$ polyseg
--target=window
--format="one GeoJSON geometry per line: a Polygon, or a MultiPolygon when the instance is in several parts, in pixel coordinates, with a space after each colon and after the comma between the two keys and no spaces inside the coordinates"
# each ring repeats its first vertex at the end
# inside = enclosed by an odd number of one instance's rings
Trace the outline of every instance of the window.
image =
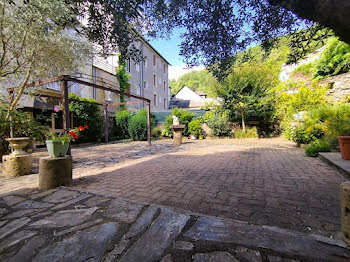
{"type": "Polygon", "coordinates": [[[143,88],[147,88],[147,81],[145,79],[143,82],[143,88]]]}
{"type": "Polygon", "coordinates": [[[163,71],[165,75],[166,72],[166,64],[164,62],[163,67],[163,71]]]}
{"type": "Polygon", "coordinates": [[[144,67],[147,68],[147,56],[143,62],[144,67]]]}
{"type": "Polygon", "coordinates": [[[167,107],[166,98],[164,98],[164,109],[168,108],[167,107]]]}
{"type": "Polygon", "coordinates": [[[155,87],[156,85],[156,76],[157,75],[153,74],[153,83],[155,87]]]}
{"type": "Polygon", "coordinates": [[[156,101],[157,97],[155,93],[154,95],[153,102],[154,102],[154,106],[158,105],[157,104],[157,99],[156,101]]]}
{"type": "Polygon", "coordinates": [[[165,92],[166,89],[166,82],[164,81],[163,84],[163,88],[165,92]]]}
{"type": "Polygon", "coordinates": [[[136,64],[135,67],[136,67],[136,71],[139,72],[140,70],[140,64],[136,64]]]}
{"type": "Polygon", "coordinates": [[[156,57],[157,56],[153,55],[153,66],[156,66],[156,57]]]}

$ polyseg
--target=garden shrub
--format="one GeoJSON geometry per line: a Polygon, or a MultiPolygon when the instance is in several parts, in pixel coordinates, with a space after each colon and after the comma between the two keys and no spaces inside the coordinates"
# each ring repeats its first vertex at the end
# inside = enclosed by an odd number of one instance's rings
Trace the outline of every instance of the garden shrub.
{"type": "Polygon", "coordinates": [[[156,127],[151,130],[151,135],[152,139],[156,140],[160,138],[162,133],[161,129],[156,127]]]}
{"type": "MultiPolygon", "coordinates": [[[[134,140],[137,141],[142,141],[147,140],[147,111],[143,108],[130,118],[129,123],[128,129],[130,137],[134,140]]],[[[152,113],[151,116],[151,120],[150,118],[151,126],[151,130],[155,127],[156,123],[155,117],[152,113]]]]}
{"type": "Polygon", "coordinates": [[[128,127],[129,129],[129,122],[132,116],[132,115],[129,111],[125,110],[122,110],[116,113],[116,135],[117,139],[125,139],[130,138],[129,132],[128,127]]]}
{"type": "MultiPolygon", "coordinates": [[[[70,101],[69,105],[69,109],[73,114],[73,125],[74,127],[87,125],[89,128],[86,132],[82,133],[76,143],[91,142],[96,141],[102,138],[103,131],[104,125],[104,118],[103,118],[100,106],[98,104],[88,103],[82,103],[70,101]]],[[[94,102],[98,102],[93,99],[82,98],[75,94],[72,93],[68,96],[76,100],[94,102]]]]}
{"type": "Polygon", "coordinates": [[[303,82],[298,81],[296,82],[292,81],[288,81],[278,86],[275,90],[275,118],[280,121],[281,128],[283,133],[288,139],[292,138],[293,129],[292,128],[292,122],[295,121],[294,118],[295,114],[302,112],[313,110],[326,103],[326,93],[328,89],[326,86],[319,85],[314,83],[309,87],[303,82]]]}
{"type": "Polygon", "coordinates": [[[310,157],[317,157],[319,154],[319,152],[328,152],[331,150],[332,146],[330,142],[326,140],[319,139],[312,142],[311,143],[305,150],[306,155],[310,157]]]}
{"type": "Polygon", "coordinates": [[[322,130],[318,128],[314,128],[309,130],[305,129],[305,127],[300,127],[296,128],[293,128],[291,136],[291,138],[298,146],[301,144],[308,144],[313,141],[322,137],[324,134],[322,130]]]}
{"type": "Polygon", "coordinates": [[[201,118],[203,122],[207,123],[208,126],[211,130],[211,135],[218,136],[218,137],[229,136],[231,132],[230,127],[229,129],[228,113],[227,111],[217,110],[210,110],[205,113],[201,118]]]}
{"type": "Polygon", "coordinates": [[[188,132],[192,135],[196,136],[202,134],[202,125],[199,119],[195,119],[191,121],[188,125],[188,132]]]}
{"type": "Polygon", "coordinates": [[[347,72],[350,70],[350,45],[340,41],[334,37],[329,40],[325,49],[321,54],[319,60],[315,60],[314,71],[314,78],[322,79],[328,76],[332,76],[347,72]]]}
{"type": "Polygon", "coordinates": [[[162,135],[168,137],[172,137],[172,132],[170,129],[170,127],[173,123],[173,119],[172,117],[173,115],[177,116],[181,125],[185,125],[185,127],[183,131],[183,136],[188,136],[188,126],[189,122],[191,122],[194,117],[194,113],[183,110],[178,108],[174,108],[171,113],[168,117],[166,117],[165,127],[162,133],[162,135]]]}
{"type": "Polygon", "coordinates": [[[257,128],[255,127],[251,127],[253,128],[248,128],[246,129],[246,133],[244,133],[242,129],[238,129],[234,131],[234,137],[239,139],[248,138],[256,138],[258,137],[257,128]]]}

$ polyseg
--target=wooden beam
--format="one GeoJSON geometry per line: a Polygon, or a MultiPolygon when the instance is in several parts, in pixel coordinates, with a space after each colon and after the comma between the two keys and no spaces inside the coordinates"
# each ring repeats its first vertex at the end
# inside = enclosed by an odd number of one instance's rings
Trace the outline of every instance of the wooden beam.
{"type": "Polygon", "coordinates": [[[146,106],[147,108],[147,134],[148,146],[151,146],[151,130],[150,115],[150,103],[148,102],[146,106]]]}
{"type": "Polygon", "coordinates": [[[80,80],[76,78],[68,76],[63,76],[66,80],[84,85],[93,87],[107,91],[109,91],[117,94],[122,95],[129,97],[131,97],[142,100],[148,102],[150,102],[150,100],[146,98],[140,96],[127,93],[114,89],[106,87],[96,84],[80,80]]]}
{"type": "Polygon", "coordinates": [[[107,105],[112,106],[118,106],[122,105],[137,104],[144,103],[144,101],[130,101],[126,102],[114,103],[110,103],[107,105]]]}
{"type": "MultiPolygon", "coordinates": [[[[63,115],[63,128],[65,132],[68,132],[70,127],[70,115],[69,108],[68,89],[68,82],[67,80],[63,80],[61,83],[62,100],[63,108],[62,117],[63,115]]],[[[71,155],[71,151],[69,146],[69,149],[67,153],[69,155],[71,155]]]]}

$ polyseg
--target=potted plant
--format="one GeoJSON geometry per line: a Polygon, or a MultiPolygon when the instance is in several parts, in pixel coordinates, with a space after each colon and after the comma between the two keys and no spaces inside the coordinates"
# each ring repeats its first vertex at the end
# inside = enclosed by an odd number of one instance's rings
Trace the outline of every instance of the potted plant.
{"type": "Polygon", "coordinates": [[[47,137],[46,144],[49,155],[54,158],[59,157],[63,157],[66,155],[69,148],[69,145],[72,140],[77,140],[79,137],[79,133],[83,131],[89,127],[85,124],[84,127],[80,126],[77,128],[71,130],[67,133],[56,134],[55,132],[51,132],[47,137]]]}
{"type": "Polygon", "coordinates": [[[191,135],[190,134],[190,139],[197,139],[200,134],[202,134],[202,127],[201,123],[199,119],[193,119],[188,125],[188,130],[191,135]]]}

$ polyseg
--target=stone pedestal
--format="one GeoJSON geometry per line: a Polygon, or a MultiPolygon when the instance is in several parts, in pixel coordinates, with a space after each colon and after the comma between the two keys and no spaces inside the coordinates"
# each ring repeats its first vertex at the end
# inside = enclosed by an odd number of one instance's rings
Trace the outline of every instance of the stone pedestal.
{"type": "Polygon", "coordinates": [[[346,242],[350,247],[350,181],[346,181],[348,182],[343,182],[340,186],[340,196],[341,216],[342,235],[344,242],[346,242]]]}
{"type": "Polygon", "coordinates": [[[30,173],[32,169],[32,156],[28,154],[26,155],[6,155],[2,156],[3,168],[3,175],[7,177],[13,177],[25,175],[31,174],[30,173]]]}
{"type": "Polygon", "coordinates": [[[172,129],[173,133],[173,145],[176,146],[180,146],[182,143],[182,131],[184,130],[185,126],[186,125],[173,125],[169,127],[172,129]]]}
{"type": "Polygon", "coordinates": [[[51,157],[46,157],[40,158],[39,167],[39,189],[49,189],[61,186],[69,185],[72,181],[72,157],[67,155],[64,157],[53,158],[51,157]]]}

